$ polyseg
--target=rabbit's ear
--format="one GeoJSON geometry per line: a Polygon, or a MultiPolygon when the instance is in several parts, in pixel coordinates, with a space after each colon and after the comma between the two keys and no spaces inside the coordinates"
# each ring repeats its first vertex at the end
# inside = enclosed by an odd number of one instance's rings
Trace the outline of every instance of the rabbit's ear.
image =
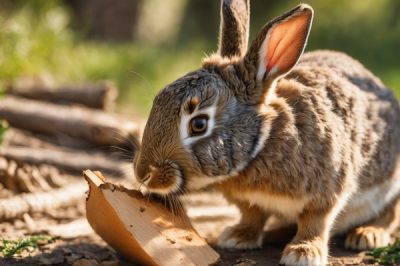
{"type": "Polygon", "coordinates": [[[274,80],[287,74],[296,64],[303,52],[305,47],[311,26],[313,17],[313,10],[309,5],[302,4],[266,24],[258,34],[252,44],[244,58],[244,62],[245,66],[249,71],[253,72],[256,79],[264,84],[271,84],[274,80]]]}
{"type": "Polygon", "coordinates": [[[250,5],[249,0],[222,0],[221,5],[221,14],[220,33],[219,54],[224,57],[240,56],[244,55],[247,49],[249,33],[249,20],[250,10],[249,12],[250,5]]]}

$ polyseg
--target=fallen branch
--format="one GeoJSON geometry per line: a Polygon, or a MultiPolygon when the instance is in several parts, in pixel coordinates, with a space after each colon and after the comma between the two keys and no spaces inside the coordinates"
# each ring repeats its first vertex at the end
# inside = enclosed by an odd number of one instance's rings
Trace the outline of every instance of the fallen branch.
{"type": "Polygon", "coordinates": [[[136,140],[139,135],[139,128],[137,124],[107,113],[76,106],[64,106],[8,96],[0,101],[0,119],[5,119],[13,127],[24,129],[39,133],[58,135],[62,134],[83,139],[91,143],[103,146],[128,146],[130,141],[136,140]]]}
{"type": "Polygon", "coordinates": [[[46,101],[62,104],[78,104],[97,109],[110,110],[114,107],[118,92],[117,88],[110,81],[101,82],[96,84],[79,86],[50,86],[39,80],[35,79],[22,79],[7,88],[6,92],[9,94],[30,99],[46,101]]]}
{"type": "Polygon", "coordinates": [[[101,170],[113,176],[125,176],[126,172],[126,167],[131,164],[115,160],[100,154],[89,154],[82,152],[67,150],[36,149],[24,147],[4,147],[0,149],[0,155],[8,160],[13,160],[20,164],[26,163],[28,164],[35,165],[48,164],[64,170],[72,174],[80,175],[84,169],[93,168],[101,170]]]}
{"type": "Polygon", "coordinates": [[[61,188],[52,190],[47,192],[30,193],[22,194],[5,199],[0,199],[0,221],[15,218],[21,216],[25,213],[45,212],[46,211],[52,209],[71,205],[84,198],[84,194],[87,188],[86,184],[83,182],[76,182],[76,181],[61,188]]]}

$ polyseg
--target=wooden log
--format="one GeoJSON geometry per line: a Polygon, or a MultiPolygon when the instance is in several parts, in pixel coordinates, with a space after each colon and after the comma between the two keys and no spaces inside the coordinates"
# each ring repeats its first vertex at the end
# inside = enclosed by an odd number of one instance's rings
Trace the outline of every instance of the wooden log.
{"type": "MultiPolygon", "coordinates": [[[[18,128],[9,127],[3,134],[3,138],[2,147],[11,147],[15,146],[19,147],[42,148],[57,150],[62,149],[67,149],[92,150],[98,150],[99,147],[93,144],[81,139],[75,138],[65,135],[56,135],[58,136],[35,133],[30,131],[18,129],[18,128]]],[[[109,148],[104,150],[108,152],[109,148]]]]}
{"type": "Polygon", "coordinates": [[[76,106],[64,106],[9,96],[4,98],[0,102],[0,119],[5,119],[13,127],[24,129],[39,133],[57,135],[65,135],[86,140],[91,143],[107,147],[112,146],[129,146],[130,141],[136,141],[139,136],[139,127],[137,124],[114,115],[104,112],[76,106]]]}
{"type": "Polygon", "coordinates": [[[135,146],[133,145],[128,146],[127,145],[104,147],[100,147],[84,140],[64,135],[56,135],[58,136],[35,133],[30,131],[18,129],[18,128],[9,127],[2,136],[2,141],[1,145],[4,147],[25,147],[56,150],[76,150],[105,155],[105,156],[126,161],[133,161],[135,146]]]}
{"type": "Polygon", "coordinates": [[[0,147],[0,156],[10,160],[16,161],[17,163],[21,164],[25,163],[33,165],[39,165],[46,164],[54,166],[72,174],[80,175],[84,169],[92,168],[99,169],[113,176],[124,176],[128,173],[126,171],[131,168],[130,163],[112,159],[101,154],[90,154],[83,152],[68,150],[59,150],[37,149],[22,147],[0,147]]]}
{"type": "Polygon", "coordinates": [[[0,221],[11,219],[22,216],[25,213],[45,212],[46,211],[52,209],[71,205],[84,198],[84,194],[87,188],[84,182],[79,182],[75,181],[61,188],[45,192],[19,194],[10,198],[4,199],[0,199],[0,221]]]}
{"type": "Polygon", "coordinates": [[[107,110],[111,110],[114,106],[118,94],[118,90],[112,82],[106,81],[88,85],[77,85],[73,86],[69,85],[61,86],[51,86],[40,80],[30,78],[26,78],[18,81],[14,84],[7,86],[6,93],[17,96],[32,99],[52,102],[60,104],[77,104],[86,106],[92,108],[107,110]]]}
{"type": "Polygon", "coordinates": [[[4,133],[2,137],[3,137],[2,147],[3,146],[21,146],[35,148],[52,148],[56,145],[54,145],[35,136],[32,132],[18,129],[16,128],[8,128],[4,133]]]}
{"type": "Polygon", "coordinates": [[[193,228],[188,217],[184,215],[180,216],[174,215],[160,203],[142,196],[140,192],[118,187],[106,182],[101,174],[92,172],[88,170],[83,173],[89,185],[89,195],[86,202],[87,218],[93,229],[113,248],[132,261],[142,265],[209,265],[217,262],[219,256],[193,228]]]}

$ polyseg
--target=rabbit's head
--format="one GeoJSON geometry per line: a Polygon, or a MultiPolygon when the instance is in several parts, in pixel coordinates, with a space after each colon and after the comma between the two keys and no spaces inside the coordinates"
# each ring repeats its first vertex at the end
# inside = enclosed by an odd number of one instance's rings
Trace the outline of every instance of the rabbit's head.
{"type": "Polygon", "coordinates": [[[300,5],[265,25],[257,35],[249,49],[247,50],[249,15],[249,0],[227,0],[222,2],[221,15],[221,33],[218,53],[205,60],[203,67],[177,80],[159,92],[154,100],[152,109],[144,131],[141,148],[135,156],[134,165],[136,177],[151,192],[162,194],[179,193],[193,189],[197,189],[217,181],[234,176],[251,162],[262,148],[271,128],[269,113],[265,111],[269,97],[273,99],[275,82],[290,71],[297,62],[303,52],[311,25],[313,10],[308,5],[300,5]]]}

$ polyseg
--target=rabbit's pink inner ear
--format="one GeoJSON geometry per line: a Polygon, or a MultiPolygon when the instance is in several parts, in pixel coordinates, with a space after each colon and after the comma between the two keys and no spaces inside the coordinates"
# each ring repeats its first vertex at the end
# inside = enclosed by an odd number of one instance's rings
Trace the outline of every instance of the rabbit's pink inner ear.
{"type": "Polygon", "coordinates": [[[266,49],[266,51],[261,51],[261,55],[265,55],[261,63],[264,64],[265,72],[262,78],[275,78],[288,73],[297,62],[303,52],[309,31],[310,21],[312,14],[305,13],[303,14],[291,17],[273,27],[266,36],[265,45],[262,46],[262,49],[266,49]]]}

